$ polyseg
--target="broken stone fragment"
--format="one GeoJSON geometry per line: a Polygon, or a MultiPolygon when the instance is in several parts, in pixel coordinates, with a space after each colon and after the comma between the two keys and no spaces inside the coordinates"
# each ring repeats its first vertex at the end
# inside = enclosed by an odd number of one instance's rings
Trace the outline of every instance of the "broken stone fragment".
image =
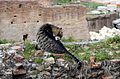
{"type": "Polygon", "coordinates": [[[50,77],[51,74],[49,72],[45,71],[41,72],[40,71],[40,75],[45,75],[50,77]]]}
{"type": "Polygon", "coordinates": [[[56,60],[59,62],[64,62],[65,60],[60,58],[56,60]]]}
{"type": "Polygon", "coordinates": [[[23,56],[19,55],[15,55],[13,59],[17,62],[23,62],[24,58],[23,56]]]}
{"type": "Polygon", "coordinates": [[[44,69],[47,71],[50,71],[51,70],[51,66],[48,67],[44,69]]]}
{"type": "Polygon", "coordinates": [[[35,53],[35,57],[42,57],[44,53],[42,50],[37,50],[35,53]]]}
{"type": "Polygon", "coordinates": [[[113,59],[109,61],[116,62],[120,62],[120,59],[113,59]]]}
{"type": "Polygon", "coordinates": [[[44,69],[44,65],[39,65],[41,66],[36,67],[36,70],[41,71],[45,70],[44,69]]]}
{"type": "Polygon", "coordinates": [[[12,76],[12,71],[7,71],[4,73],[8,76],[12,76]]]}
{"type": "MultiPolygon", "coordinates": [[[[58,66],[65,66],[65,60],[63,59],[57,59],[56,64],[57,62],[58,66]]],[[[66,64],[66,66],[67,66],[67,65],[66,64]]]]}
{"type": "Polygon", "coordinates": [[[13,50],[22,51],[23,48],[20,46],[14,46],[10,48],[13,50]]]}
{"type": "Polygon", "coordinates": [[[22,63],[16,63],[15,66],[18,67],[22,66],[22,63]]]}
{"type": "Polygon", "coordinates": [[[102,79],[114,79],[113,76],[102,76],[102,79]]]}
{"type": "Polygon", "coordinates": [[[13,75],[16,76],[22,75],[26,75],[26,71],[22,64],[23,63],[16,63],[15,66],[16,66],[13,70],[13,75]]]}
{"type": "Polygon", "coordinates": [[[14,54],[15,55],[16,54],[16,50],[8,50],[7,54],[8,52],[8,55],[13,55],[14,54]]]}
{"type": "Polygon", "coordinates": [[[44,61],[49,64],[54,64],[55,62],[54,58],[52,57],[48,58],[45,58],[44,61]]]}
{"type": "Polygon", "coordinates": [[[90,60],[89,63],[90,61],[90,65],[92,68],[95,64],[95,56],[93,55],[90,56],[90,60]]]}
{"type": "Polygon", "coordinates": [[[31,59],[30,58],[29,63],[33,63],[33,60],[31,59]]]}
{"type": "Polygon", "coordinates": [[[35,69],[36,69],[37,65],[34,63],[32,63],[32,68],[35,69]]]}
{"type": "Polygon", "coordinates": [[[12,71],[10,72],[5,72],[3,76],[0,77],[0,79],[13,79],[12,75],[12,71]]]}

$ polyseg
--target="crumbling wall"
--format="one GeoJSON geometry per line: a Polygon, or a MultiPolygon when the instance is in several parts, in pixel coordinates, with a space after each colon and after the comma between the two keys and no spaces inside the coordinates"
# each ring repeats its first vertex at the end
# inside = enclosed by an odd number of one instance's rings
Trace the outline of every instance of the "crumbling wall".
{"type": "Polygon", "coordinates": [[[92,31],[96,31],[100,30],[103,26],[110,27],[108,28],[114,27],[112,25],[112,21],[118,18],[118,13],[109,13],[111,14],[106,14],[94,16],[90,17],[92,16],[87,16],[86,21],[87,19],[89,30],[92,31]]]}
{"type": "Polygon", "coordinates": [[[22,39],[22,35],[27,34],[25,33],[29,34],[28,39],[33,40],[35,40],[35,37],[39,27],[43,24],[47,22],[49,22],[63,28],[64,36],[64,37],[68,37],[72,36],[77,39],[87,39],[89,36],[87,27],[87,23],[84,16],[86,12],[86,8],[83,6],[79,5],[75,5],[59,6],[54,6],[44,7],[40,5],[37,1],[0,1],[0,38],[7,39],[17,40],[18,41],[22,39]],[[74,33],[73,31],[74,29],[74,33]]]}

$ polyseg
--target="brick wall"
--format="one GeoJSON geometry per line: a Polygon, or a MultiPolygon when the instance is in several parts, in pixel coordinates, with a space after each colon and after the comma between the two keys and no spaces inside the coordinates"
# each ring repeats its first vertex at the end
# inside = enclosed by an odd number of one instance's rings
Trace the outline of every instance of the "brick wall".
{"type": "Polygon", "coordinates": [[[27,33],[29,34],[29,38],[30,40],[34,40],[39,27],[43,24],[47,22],[49,22],[63,28],[64,36],[65,37],[69,37],[71,36],[77,39],[88,39],[89,37],[87,25],[87,23],[85,19],[86,8],[84,6],[76,5],[58,6],[54,6],[44,7],[40,5],[37,1],[4,1],[0,1],[0,38],[7,39],[17,40],[18,41],[22,39],[22,35],[27,33]]]}
{"type": "Polygon", "coordinates": [[[112,13],[110,14],[106,14],[94,16],[90,17],[92,16],[89,16],[86,18],[88,22],[88,26],[90,31],[98,31],[99,30],[104,26],[111,28],[114,27],[112,25],[112,21],[118,18],[118,13],[112,13]]]}

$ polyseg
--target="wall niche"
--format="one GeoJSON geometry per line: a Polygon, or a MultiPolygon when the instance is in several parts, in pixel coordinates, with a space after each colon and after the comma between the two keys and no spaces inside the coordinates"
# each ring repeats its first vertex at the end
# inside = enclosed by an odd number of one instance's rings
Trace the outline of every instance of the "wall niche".
{"type": "Polygon", "coordinates": [[[19,8],[23,7],[22,6],[22,4],[19,4],[19,8]]]}

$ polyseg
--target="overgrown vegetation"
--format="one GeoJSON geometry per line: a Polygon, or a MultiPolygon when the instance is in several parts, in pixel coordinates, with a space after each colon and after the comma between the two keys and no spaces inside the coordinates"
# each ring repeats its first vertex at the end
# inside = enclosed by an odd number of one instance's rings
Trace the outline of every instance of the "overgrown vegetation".
{"type": "Polygon", "coordinates": [[[71,37],[68,38],[63,38],[62,41],[65,42],[73,42],[78,41],[71,37]]]}
{"type": "Polygon", "coordinates": [[[40,63],[44,60],[41,58],[33,58],[36,52],[35,50],[35,46],[34,45],[29,42],[31,41],[25,41],[25,49],[23,53],[23,55],[26,59],[30,60],[28,59],[33,59],[34,62],[39,64],[40,63]]]}
{"type": "MultiPolygon", "coordinates": [[[[91,10],[91,9],[95,9],[99,6],[103,6],[105,5],[101,3],[91,2],[80,2],[81,5],[85,5],[87,7],[91,10]]],[[[68,4],[71,3],[72,0],[55,0],[58,5],[64,4],[68,4]]]]}
{"type": "Polygon", "coordinates": [[[35,52],[35,46],[28,41],[26,41],[25,44],[25,49],[23,53],[23,56],[27,59],[31,58],[35,52]]]}
{"type": "Polygon", "coordinates": [[[67,48],[73,53],[75,53],[73,54],[81,60],[89,60],[89,57],[94,54],[96,58],[97,61],[100,61],[110,59],[120,58],[120,36],[115,36],[115,37],[107,39],[97,43],[89,45],[89,46],[82,47],[78,45],[66,45],[67,48]]]}
{"type": "Polygon", "coordinates": [[[10,43],[14,43],[15,41],[12,40],[0,39],[0,44],[10,43]]]}
{"type": "Polygon", "coordinates": [[[97,9],[98,6],[104,6],[104,4],[93,2],[81,2],[82,5],[84,5],[90,9],[90,10],[97,9]]]}
{"type": "Polygon", "coordinates": [[[36,58],[35,57],[34,62],[39,64],[40,63],[44,60],[41,58],[36,58]]]}
{"type": "MultiPolygon", "coordinates": [[[[78,58],[81,60],[89,60],[89,58],[92,54],[93,55],[95,56],[97,61],[100,61],[110,59],[120,58],[120,36],[115,36],[115,37],[103,40],[103,41],[97,43],[91,44],[87,46],[83,47],[79,45],[65,45],[66,48],[78,58]]],[[[24,53],[23,51],[23,56],[27,59],[31,59],[34,55],[36,51],[35,50],[35,46],[28,41],[25,42],[25,48],[26,46],[24,53]]],[[[63,41],[66,42],[70,42],[77,41],[75,40],[71,37],[67,39],[64,38],[63,41]]],[[[43,61],[41,58],[37,58],[33,60],[35,61],[33,62],[40,63],[43,61]]],[[[1,42],[2,44],[11,42],[12,41],[4,40],[0,40],[0,44],[1,42]]],[[[67,56],[69,55],[65,55],[63,58],[66,60],[67,60],[71,61],[70,57],[67,56]]]]}
{"type": "Polygon", "coordinates": [[[71,0],[55,0],[57,4],[67,4],[71,2],[71,0]]]}

